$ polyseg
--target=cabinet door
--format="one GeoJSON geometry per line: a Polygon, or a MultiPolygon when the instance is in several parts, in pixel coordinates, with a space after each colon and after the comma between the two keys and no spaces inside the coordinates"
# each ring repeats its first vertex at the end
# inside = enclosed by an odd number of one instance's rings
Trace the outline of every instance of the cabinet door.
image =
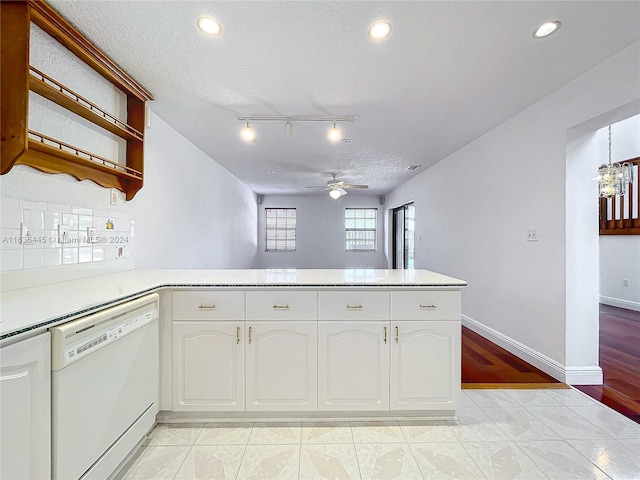
{"type": "Polygon", "coordinates": [[[392,322],[390,390],[391,410],[454,410],[459,402],[460,390],[460,361],[461,323],[454,321],[406,321],[404,322],[392,322]]]}
{"type": "Polygon", "coordinates": [[[244,327],[242,322],[174,322],[173,327],[173,411],[231,411],[244,410],[244,327]]]}
{"type": "Polygon", "coordinates": [[[0,369],[0,415],[1,419],[0,448],[0,479],[39,479],[50,478],[51,472],[50,454],[51,448],[50,440],[51,436],[51,398],[50,335],[48,332],[0,349],[1,364],[0,369]]]}
{"type": "Polygon", "coordinates": [[[275,322],[247,322],[246,385],[246,409],[252,411],[314,411],[317,406],[317,322],[293,322],[289,321],[275,322]]]}
{"type": "Polygon", "coordinates": [[[388,322],[374,322],[356,321],[354,322],[319,322],[318,327],[319,346],[318,351],[318,410],[389,410],[389,343],[391,339],[388,322]]]}

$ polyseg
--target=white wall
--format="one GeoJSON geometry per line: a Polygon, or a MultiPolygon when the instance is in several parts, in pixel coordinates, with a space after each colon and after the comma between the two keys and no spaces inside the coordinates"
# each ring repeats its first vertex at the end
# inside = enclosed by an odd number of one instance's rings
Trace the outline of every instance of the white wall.
{"type": "Polygon", "coordinates": [[[463,319],[465,323],[557,377],[576,383],[598,380],[597,319],[590,318],[582,327],[589,338],[567,338],[565,333],[583,320],[566,311],[568,296],[579,297],[582,292],[573,290],[566,277],[569,247],[565,244],[567,217],[575,206],[566,206],[567,134],[571,127],[638,99],[640,94],[640,43],[636,43],[619,53],[388,194],[387,205],[391,207],[414,200],[416,216],[416,246],[416,268],[425,268],[468,280],[469,286],[463,293],[463,319]],[[537,228],[538,242],[527,242],[528,228],[537,228]]]}
{"type": "Polygon", "coordinates": [[[378,196],[349,194],[337,200],[332,199],[325,193],[314,195],[264,195],[264,199],[258,210],[258,249],[253,268],[386,268],[383,244],[383,207],[379,205],[378,196]],[[345,252],[344,208],[378,208],[377,252],[345,252]],[[293,252],[265,252],[265,214],[263,210],[268,207],[273,208],[297,208],[297,250],[293,252]]]}
{"type": "Polygon", "coordinates": [[[145,129],[145,155],[144,186],[130,203],[136,218],[136,239],[137,251],[136,268],[250,268],[256,251],[256,195],[235,177],[178,133],[159,117],[152,113],[149,129],[145,129]]]}
{"type": "MultiPolygon", "coordinates": [[[[640,235],[604,235],[599,238],[600,248],[600,302],[606,304],[640,311],[640,235]],[[628,286],[624,286],[624,280],[628,280],[628,286]]],[[[612,125],[612,162],[640,157],[640,115],[637,115],[612,125]]],[[[604,128],[595,133],[599,139],[599,153],[603,164],[608,157],[608,130],[604,128]]]]}

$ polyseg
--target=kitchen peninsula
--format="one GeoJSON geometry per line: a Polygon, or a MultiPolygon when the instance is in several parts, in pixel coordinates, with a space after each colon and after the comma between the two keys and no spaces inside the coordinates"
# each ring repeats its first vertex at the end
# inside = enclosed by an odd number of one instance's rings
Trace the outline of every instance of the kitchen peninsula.
{"type": "MultiPolygon", "coordinates": [[[[467,282],[425,270],[279,270],[136,270],[5,292],[1,296],[2,320],[0,331],[3,352],[15,352],[18,366],[37,362],[39,368],[28,370],[40,374],[41,395],[48,391],[50,364],[49,329],[80,319],[97,317],[105,311],[114,311],[117,319],[126,305],[156,296],[157,310],[140,310],[124,327],[134,324],[145,316],[157,322],[157,377],[148,381],[159,381],[159,397],[153,408],[161,422],[184,421],[206,418],[232,419],[351,418],[401,418],[412,417],[453,418],[460,394],[461,290],[467,282]],[[21,355],[20,347],[38,340],[31,363],[21,355]]],[[[80,356],[87,347],[105,355],[110,347],[106,334],[99,333],[95,340],[70,354],[80,356]]],[[[26,406],[13,414],[18,427],[20,414],[31,419],[32,410],[26,406]]],[[[35,401],[34,409],[42,408],[42,398],[34,394],[28,401],[35,401]]],[[[52,426],[55,455],[56,423],[52,426]]],[[[3,355],[3,368],[10,357],[3,355]]]]}

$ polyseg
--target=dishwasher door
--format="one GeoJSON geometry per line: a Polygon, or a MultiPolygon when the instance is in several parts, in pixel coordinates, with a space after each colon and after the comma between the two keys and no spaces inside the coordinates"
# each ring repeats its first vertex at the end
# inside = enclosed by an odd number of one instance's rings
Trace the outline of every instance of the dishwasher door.
{"type": "Polygon", "coordinates": [[[154,424],[158,406],[159,351],[158,346],[158,296],[153,294],[52,329],[52,478],[61,480],[99,478],[104,479],[111,475],[154,424]]]}

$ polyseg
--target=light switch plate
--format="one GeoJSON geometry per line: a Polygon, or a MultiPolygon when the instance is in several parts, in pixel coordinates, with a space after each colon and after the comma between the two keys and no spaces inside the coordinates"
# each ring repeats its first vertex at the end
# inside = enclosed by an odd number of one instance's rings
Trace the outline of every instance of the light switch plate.
{"type": "Polygon", "coordinates": [[[87,227],[87,243],[97,243],[96,232],[96,227],[87,227]]]}
{"type": "Polygon", "coordinates": [[[113,189],[110,189],[110,205],[114,206],[118,205],[118,195],[117,190],[113,189]]]}
{"type": "Polygon", "coordinates": [[[26,239],[26,238],[31,236],[31,230],[28,224],[24,223],[20,223],[20,235],[21,239],[26,239]]]}
{"type": "Polygon", "coordinates": [[[70,231],[70,226],[68,225],[59,225],[58,228],[58,243],[63,244],[69,243],[70,239],[69,235],[70,231]]]}

